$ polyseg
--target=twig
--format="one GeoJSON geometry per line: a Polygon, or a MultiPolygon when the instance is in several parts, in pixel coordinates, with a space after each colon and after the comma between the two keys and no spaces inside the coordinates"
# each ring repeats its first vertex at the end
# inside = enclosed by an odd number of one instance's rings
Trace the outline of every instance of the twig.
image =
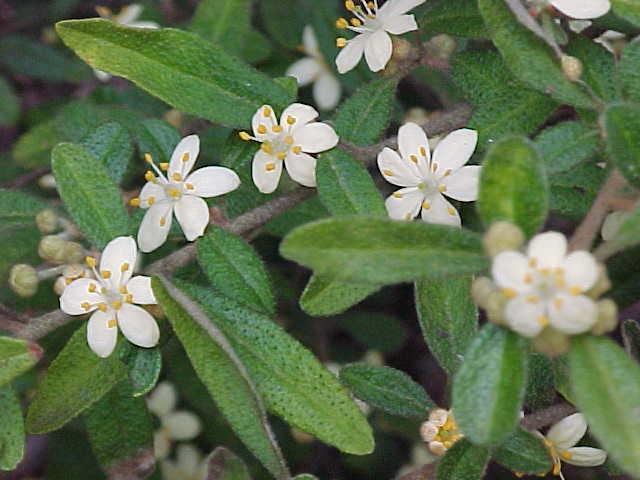
{"type": "Polygon", "coordinates": [[[50,167],[40,167],[17,177],[14,179],[3,184],[1,188],[14,189],[23,187],[27,185],[33,181],[44,175],[50,171],[50,167]]]}
{"type": "Polygon", "coordinates": [[[561,403],[527,415],[522,419],[521,424],[522,427],[528,430],[538,430],[555,423],[577,411],[575,407],[567,403],[561,403]]]}
{"type": "Polygon", "coordinates": [[[19,333],[24,327],[25,324],[16,312],[2,304],[0,304],[0,330],[2,330],[15,334],[19,333]]]}

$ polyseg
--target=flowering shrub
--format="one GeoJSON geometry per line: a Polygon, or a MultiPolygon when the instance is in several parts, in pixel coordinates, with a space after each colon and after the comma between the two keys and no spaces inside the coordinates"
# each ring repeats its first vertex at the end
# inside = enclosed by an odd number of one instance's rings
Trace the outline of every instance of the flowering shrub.
{"type": "Polygon", "coordinates": [[[640,478],[640,207],[640,3],[628,0],[251,0],[151,1],[135,4],[57,1],[0,5],[7,32],[0,43],[0,131],[4,149],[0,196],[0,296],[0,467],[12,478],[220,480],[280,479],[473,480],[534,476],[567,479],[640,478]]]}

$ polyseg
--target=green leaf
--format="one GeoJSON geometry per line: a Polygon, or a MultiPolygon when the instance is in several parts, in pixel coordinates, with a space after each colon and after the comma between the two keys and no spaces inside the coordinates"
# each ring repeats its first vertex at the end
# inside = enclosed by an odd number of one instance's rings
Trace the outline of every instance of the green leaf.
{"type": "Polygon", "coordinates": [[[606,102],[614,101],[620,97],[619,90],[616,84],[616,73],[615,56],[601,45],[597,44],[593,40],[582,35],[573,35],[570,43],[565,48],[566,53],[578,58],[582,61],[583,69],[581,79],[590,87],[597,97],[606,102]]]}
{"type": "Polygon", "coordinates": [[[629,355],[637,361],[640,361],[640,326],[635,320],[627,319],[622,323],[622,335],[625,349],[629,355]]]}
{"type": "Polygon", "coordinates": [[[220,446],[213,451],[207,462],[207,480],[252,480],[249,471],[243,461],[231,451],[224,447],[220,446]]]}
{"type": "Polygon", "coordinates": [[[431,352],[450,376],[457,371],[472,340],[476,335],[478,328],[478,313],[470,294],[471,288],[471,278],[467,276],[433,281],[422,280],[415,283],[415,298],[416,308],[423,336],[431,352]]]}
{"type": "Polygon", "coordinates": [[[532,433],[518,426],[511,436],[506,439],[504,443],[493,452],[493,459],[505,467],[512,471],[533,475],[539,475],[543,476],[552,469],[552,461],[546,448],[539,437],[532,433]]]}
{"type": "Polygon", "coordinates": [[[16,226],[35,225],[35,216],[48,206],[45,202],[29,194],[20,191],[0,189],[0,229],[16,226]]]}
{"type": "Polygon", "coordinates": [[[100,358],[89,348],[86,338],[86,326],[82,325],[74,334],[66,345],[51,364],[37,388],[35,396],[29,407],[26,422],[27,432],[34,434],[48,433],[61,427],[91,406],[106,394],[120,381],[125,378],[127,373],[125,365],[120,361],[115,353],[105,359],[100,358]]]}
{"type": "Polygon", "coordinates": [[[198,4],[189,29],[224,49],[231,54],[238,55],[243,51],[247,41],[249,32],[252,30],[250,4],[250,0],[203,0],[198,4]]]}
{"type": "Polygon", "coordinates": [[[36,343],[29,343],[26,341],[9,337],[0,336],[0,386],[5,385],[35,365],[42,356],[42,350],[36,343]]]}
{"type": "Polygon", "coordinates": [[[527,386],[525,398],[525,405],[532,410],[539,410],[550,406],[553,402],[556,396],[554,385],[553,370],[553,364],[551,360],[544,355],[537,353],[530,353],[529,358],[527,386]]]}
{"type": "Polygon", "coordinates": [[[291,4],[280,0],[261,0],[258,4],[261,19],[267,32],[272,39],[291,50],[294,50],[302,42],[302,33],[305,22],[309,20],[304,18],[302,10],[297,6],[293,9],[291,4]]]}
{"type": "Polygon", "coordinates": [[[419,418],[426,419],[429,409],[434,408],[434,403],[425,392],[424,388],[411,379],[406,373],[387,366],[374,366],[363,363],[356,363],[345,366],[340,372],[340,380],[352,391],[355,396],[369,404],[390,414],[404,417],[419,418]]]}
{"type": "Polygon", "coordinates": [[[147,410],[144,398],[135,398],[129,380],[124,380],[117,385],[90,408],[85,415],[85,423],[93,451],[103,470],[112,478],[145,478],[153,470],[155,463],[153,448],[153,429],[151,419],[147,410]]]}
{"type": "Polygon", "coordinates": [[[615,104],[607,108],[603,115],[603,121],[606,132],[607,150],[609,157],[628,182],[637,187],[640,186],[640,106],[629,104],[615,104]]]}
{"type": "Polygon", "coordinates": [[[490,458],[490,451],[486,448],[474,445],[464,438],[454,444],[452,448],[448,451],[439,463],[437,469],[437,480],[480,480],[484,477],[484,473],[490,458]]]}
{"type": "Polygon", "coordinates": [[[417,23],[422,31],[431,35],[435,33],[443,33],[456,36],[483,39],[489,38],[489,34],[487,30],[475,0],[433,0],[427,3],[427,7],[424,14],[420,18],[417,23]]]}
{"type": "Polygon", "coordinates": [[[126,235],[129,231],[129,218],[124,206],[120,191],[116,186],[103,165],[81,145],[62,143],[55,147],[52,153],[52,169],[56,179],[58,191],[74,220],[86,236],[98,249],[102,249],[110,241],[117,236],[126,235]]]}
{"type": "Polygon", "coordinates": [[[131,143],[131,139],[126,129],[114,122],[109,122],[102,125],[82,140],[82,144],[105,168],[111,178],[116,184],[120,183],[127,169],[129,161],[133,154],[133,147],[131,143]]]}
{"type": "Polygon", "coordinates": [[[161,163],[166,163],[170,161],[173,150],[179,142],[181,138],[180,133],[171,125],[164,121],[156,119],[147,119],[142,122],[138,135],[139,149],[142,154],[149,153],[156,162],[161,163]]]}
{"type": "Polygon", "coordinates": [[[406,333],[398,318],[380,313],[357,311],[342,315],[336,319],[340,327],[345,330],[357,341],[370,349],[385,352],[392,352],[399,349],[406,340],[406,333]]]}
{"type": "Polygon", "coordinates": [[[288,471],[267,419],[261,399],[236,352],[222,332],[209,320],[196,304],[166,280],[154,278],[152,282],[154,293],[185,350],[198,376],[236,434],[250,450],[277,479],[288,478],[288,471]],[[206,329],[193,318],[197,315],[207,327],[206,329]]]}
{"type": "Polygon", "coordinates": [[[557,103],[547,96],[530,88],[513,77],[506,67],[504,60],[494,51],[475,51],[458,54],[454,58],[453,78],[474,108],[469,127],[478,131],[480,145],[486,147],[489,143],[509,134],[529,134],[535,131],[557,107],[557,103]]]}
{"type": "Polygon", "coordinates": [[[485,268],[487,263],[482,251],[480,239],[476,234],[465,230],[437,225],[429,225],[422,222],[403,222],[367,216],[346,216],[317,221],[300,227],[289,233],[280,246],[281,255],[313,269],[317,275],[331,275],[337,279],[376,284],[392,284],[424,277],[434,278],[449,275],[477,272],[485,268]]]}
{"type": "Polygon", "coordinates": [[[636,102],[640,102],[640,38],[628,44],[623,51],[622,55],[618,64],[618,78],[620,85],[625,95],[631,100],[636,102]]]}
{"type": "Polygon", "coordinates": [[[373,449],[373,436],[370,428],[361,412],[334,375],[327,371],[309,351],[268,318],[257,312],[246,308],[205,288],[181,283],[181,287],[191,296],[200,303],[211,320],[224,333],[248,370],[269,410],[297,428],[310,433],[323,442],[333,445],[344,452],[359,455],[369,454],[373,449]]]}
{"type": "Polygon", "coordinates": [[[528,237],[536,233],[546,220],[548,210],[549,196],[547,180],[540,158],[532,143],[523,137],[511,137],[499,141],[490,148],[483,162],[477,207],[484,224],[488,226],[495,221],[506,220],[520,227],[528,237]]]}
{"type": "Polygon", "coordinates": [[[13,88],[4,78],[0,77],[0,126],[12,126],[18,121],[20,114],[20,104],[13,88]]]}
{"type": "Polygon", "coordinates": [[[159,347],[148,348],[138,347],[133,344],[126,343],[120,358],[128,366],[128,375],[131,386],[132,394],[135,397],[141,396],[150,392],[155,386],[159,378],[162,366],[162,357],[159,347]]]}
{"type": "Polygon", "coordinates": [[[612,251],[618,251],[632,247],[640,243],[640,208],[636,207],[621,225],[615,235],[608,243],[610,244],[612,251]]]}
{"type": "Polygon", "coordinates": [[[339,149],[335,149],[327,153],[321,155],[318,159],[316,172],[318,193],[320,200],[332,215],[365,214],[387,217],[387,212],[380,194],[367,170],[349,154],[339,149]]]}
{"type": "Polygon", "coordinates": [[[330,316],[342,313],[371,295],[378,291],[381,287],[377,285],[367,284],[360,284],[338,280],[330,276],[322,276],[312,275],[303,292],[300,298],[300,307],[308,314],[312,316],[330,316]]]}
{"type": "Polygon", "coordinates": [[[613,341],[604,337],[581,336],[572,339],[572,348],[569,354],[570,376],[571,387],[578,408],[585,416],[593,434],[614,461],[630,475],[640,476],[640,431],[640,417],[637,412],[640,401],[640,366],[633,360],[613,341]]]}
{"type": "Polygon", "coordinates": [[[479,9],[491,34],[492,40],[505,60],[508,67],[515,76],[532,88],[549,95],[559,101],[576,107],[594,109],[593,102],[589,95],[578,85],[570,82],[564,75],[558,59],[550,48],[532,32],[520,23],[503,0],[478,0],[479,9]]]}
{"type": "Polygon", "coordinates": [[[640,4],[637,3],[636,0],[612,0],[612,8],[614,13],[619,16],[638,27],[640,27],[640,4]]]}
{"type": "Polygon", "coordinates": [[[396,79],[389,79],[381,78],[373,81],[360,87],[338,110],[333,119],[336,131],[342,140],[358,145],[364,146],[376,143],[390,122],[397,83],[396,79]]]}
{"type": "Polygon", "coordinates": [[[256,252],[243,239],[232,234],[219,227],[210,226],[206,235],[197,242],[198,261],[200,265],[213,287],[229,298],[268,315],[275,315],[275,300],[269,277],[264,264],[256,252]]]}
{"type": "Polygon", "coordinates": [[[223,48],[216,46],[194,34],[174,29],[134,29],[120,26],[109,21],[96,19],[62,21],[55,26],[64,42],[93,67],[127,78],[140,87],[180,110],[232,127],[246,127],[257,109],[263,104],[271,104],[277,109],[283,108],[293,100],[284,89],[264,75],[225,52],[223,48]]]}
{"type": "Polygon", "coordinates": [[[579,122],[564,122],[544,130],[535,138],[535,145],[539,152],[548,174],[568,171],[577,165],[593,158],[597,153],[599,145],[599,132],[579,122]]]}
{"type": "Polygon", "coordinates": [[[467,351],[464,361],[455,377],[453,385],[453,408],[457,422],[461,430],[473,443],[491,446],[499,445],[512,433],[518,422],[526,387],[527,363],[526,342],[514,333],[492,324],[487,324],[482,329],[467,351]]]}
{"type": "Polygon", "coordinates": [[[316,196],[303,201],[291,209],[281,214],[265,225],[265,231],[272,235],[279,237],[284,237],[295,228],[313,221],[323,218],[328,217],[329,213],[321,203],[318,197],[316,196]]]}
{"type": "Polygon", "coordinates": [[[25,449],[25,435],[23,418],[19,399],[13,389],[10,385],[5,385],[0,388],[0,470],[14,470],[23,458],[25,449]]]}

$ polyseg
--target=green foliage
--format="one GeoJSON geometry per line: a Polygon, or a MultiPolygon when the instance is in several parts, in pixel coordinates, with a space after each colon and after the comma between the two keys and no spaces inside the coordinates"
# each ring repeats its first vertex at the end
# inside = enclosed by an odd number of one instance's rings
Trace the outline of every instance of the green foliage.
{"type": "Polygon", "coordinates": [[[633,24],[637,27],[640,27],[640,5],[636,1],[632,0],[612,0],[612,8],[614,13],[619,16],[633,24]]]}
{"type": "Polygon", "coordinates": [[[529,354],[527,386],[525,400],[525,405],[533,410],[541,409],[551,405],[555,399],[556,393],[554,388],[553,369],[552,361],[547,357],[538,353],[529,354]]]}
{"type": "Polygon", "coordinates": [[[85,235],[98,249],[102,249],[113,238],[129,233],[129,219],[119,190],[103,165],[81,145],[64,143],[59,145],[52,151],[52,169],[56,179],[58,191],[73,218],[85,235]]]}
{"type": "Polygon", "coordinates": [[[489,34],[487,30],[475,0],[435,0],[427,3],[427,8],[422,16],[416,20],[422,31],[429,34],[438,33],[443,33],[456,36],[482,39],[489,38],[489,34]]]}
{"type": "Polygon", "coordinates": [[[116,183],[120,183],[127,169],[129,161],[133,153],[133,148],[131,143],[131,139],[126,129],[114,122],[109,122],[102,125],[83,139],[82,144],[105,168],[112,180],[116,183]]]}
{"type": "Polygon", "coordinates": [[[25,433],[21,407],[19,399],[13,389],[10,385],[5,385],[0,387],[0,470],[13,470],[23,458],[25,447],[25,433]]]}
{"type": "Polygon", "coordinates": [[[423,277],[436,278],[442,276],[482,271],[486,264],[478,235],[468,231],[420,222],[402,222],[366,216],[346,216],[322,220],[297,228],[284,239],[280,246],[281,255],[313,269],[318,275],[332,275],[337,279],[376,284],[392,284],[423,277]]]}
{"type": "Polygon", "coordinates": [[[120,357],[123,362],[128,366],[128,375],[133,397],[136,397],[144,395],[150,392],[155,386],[159,378],[162,366],[162,356],[158,347],[148,348],[138,347],[129,343],[123,345],[120,357]]]}
{"type": "Polygon", "coordinates": [[[161,163],[170,161],[171,155],[175,147],[181,139],[180,133],[171,125],[161,120],[153,119],[147,119],[142,122],[138,134],[139,149],[142,154],[149,153],[155,161],[161,163]]]}
{"type": "Polygon", "coordinates": [[[204,38],[223,48],[228,52],[237,55],[242,53],[247,44],[248,35],[251,30],[250,0],[205,0],[199,3],[192,19],[190,29],[204,38]]]}
{"type": "Polygon", "coordinates": [[[437,480],[478,480],[482,479],[490,458],[490,451],[484,447],[474,445],[466,439],[462,439],[455,444],[445,455],[439,463],[437,467],[437,480]]]}
{"type": "Polygon", "coordinates": [[[231,451],[223,447],[217,447],[212,453],[208,461],[207,480],[252,480],[247,468],[240,458],[231,451]]]}
{"type": "Polygon", "coordinates": [[[374,366],[363,363],[354,363],[342,368],[340,372],[340,380],[361,400],[392,415],[422,419],[426,419],[429,409],[433,408],[434,404],[420,385],[415,382],[404,372],[385,366],[374,366]]]}
{"type": "Polygon", "coordinates": [[[540,437],[518,426],[510,437],[508,437],[504,443],[493,452],[493,459],[512,471],[535,475],[543,475],[550,471],[552,466],[552,461],[547,449],[542,442],[540,437]]]}
{"type": "Polygon", "coordinates": [[[609,102],[618,99],[620,94],[618,90],[616,79],[616,69],[614,56],[602,46],[597,44],[593,40],[583,36],[575,35],[565,49],[568,54],[576,57],[582,61],[583,71],[581,78],[592,90],[596,96],[604,101],[609,102]]]}
{"type": "Polygon", "coordinates": [[[19,101],[13,88],[4,78],[0,77],[0,126],[9,126],[13,125],[17,122],[20,112],[20,106],[19,101]]]}
{"type": "Polygon", "coordinates": [[[624,93],[631,101],[640,102],[640,39],[630,43],[624,50],[618,65],[618,79],[624,93]]]}
{"type": "Polygon", "coordinates": [[[599,133],[579,122],[572,121],[562,123],[546,129],[536,137],[535,144],[544,164],[546,172],[550,175],[560,172],[565,172],[579,164],[591,159],[596,155],[599,145],[599,133]]]}
{"type": "Polygon", "coordinates": [[[640,458],[637,454],[640,449],[640,417],[636,414],[640,403],[640,366],[610,339],[602,337],[582,336],[574,339],[569,358],[571,389],[578,407],[585,416],[593,434],[616,463],[628,473],[634,476],[640,476],[640,458]]]}
{"type": "Polygon", "coordinates": [[[300,8],[293,8],[289,3],[278,0],[261,0],[258,4],[259,11],[265,28],[273,40],[290,50],[295,50],[302,40],[302,32],[306,21],[300,8]]]}
{"type": "Polygon", "coordinates": [[[486,324],[470,346],[464,357],[464,361],[455,377],[453,387],[453,408],[456,420],[461,430],[473,443],[490,446],[496,446],[502,444],[515,428],[518,422],[526,388],[527,366],[526,344],[524,340],[512,332],[491,324],[486,324]]]}
{"type": "Polygon", "coordinates": [[[193,34],[173,29],[152,30],[148,29],[129,29],[104,20],[66,20],[55,25],[64,42],[93,67],[124,77],[178,109],[226,125],[236,127],[246,127],[255,111],[264,103],[271,104],[274,108],[281,109],[293,100],[284,89],[270,79],[227,53],[221,48],[193,34]]]}
{"type": "Polygon", "coordinates": [[[606,132],[607,148],[608,156],[630,184],[640,187],[640,106],[629,104],[615,104],[607,108],[603,115],[603,121],[606,132]]]}
{"type": "Polygon", "coordinates": [[[41,349],[35,344],[30,344],[23,340],[0,336],[0,386],[5,385],[35,365],[42,355],[41,349]]]}
{"type": "Polygon", "coordinates": [[[349,282],[337,279],[335,277],[326,275],[324,276],[312,275],[303,292],[300,298],[300,307],[308,314],[314,316],[329,316],[341,313],[347,310],[379,290],[381,287],[377,285],[349,282]]]}
{"type": "Polygon", "coordinates": [[[543,224],[547,217],[548,205],[548,188],[546,175],[542,167],[540,158],[534,146],[527,139],[520,137],[511,137],[499,141],[490,148],[484,160],[481,174],[479,195],[477,207],[484,224],[488,226],[495,221],[506,220],[520,227],[527,236],[532,236],[543,224]]]}
{"type": "Polygon", "coordinates": [[[368,348],[382,352],[392,352],[399,349],[406,340],[406,333],[404,329],[397,318],[387,315],[379,313],[364,312],[353,311],[338,317],[339,326],[347,331],[356,340],[364,345],[368,348]]]}
{"type": "Polygon", "coordinates": [[[416,308],[422,332],[430,351],[436,358],[441,366],[451,375],[455,374],[459,367],[470,343],[477,333],[478,327],[478,313],[470,294],[471,286],[471,278],[465,276],[432,281],[422,280],[416,282],[414,291],[416,308]]]}

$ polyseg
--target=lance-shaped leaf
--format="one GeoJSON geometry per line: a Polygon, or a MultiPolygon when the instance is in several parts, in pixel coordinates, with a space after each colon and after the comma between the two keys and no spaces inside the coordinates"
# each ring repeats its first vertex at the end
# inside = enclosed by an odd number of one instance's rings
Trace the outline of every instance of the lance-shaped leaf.
{"type": "Polygon", "coordinates": [[[437,33],[444,33],[455,36],[486,39],[489,35],[475,0],[434,0],[427,2],[425,14],[418,20],[418,24],[423,31],[430,34],[437,33]]]}
{"type": "Polygon", "coordinates": [[[610,158],[628,182],[637,187],[640,186],[640,106],[632,104],[616,104],[609,107],[603,115],[603,121],[606,132],[607,151],[610,158]]]}
{"type": "Polygon", "coordinates": [[[253,114],[263,104],[270,104],[277,109],[283,108],[293,100],[285,89],[264,75],[229,54],[223,49],[194,34],[174,29],[134,29],[120,26],[112,22],[99,19],[62,21],[56,25],[57,32],[66,44],[91,66],[128,79],[147,91],[180,110],[226,125],[236,127],[247,127],[253,114]]]}
{"type": "Polygon", "coordinates": [[[492,324],[486,324],[469,348],[465,356],[464,361],[455,377],[453,387],[453,408],[456,420],[461,430],[472,442],[482,445],[495,446],[501,444],[514,430],[518,421],[526,388],[527,362],[526,344],[524,340],[512,332],[492,324]]]}
{"type": "Polygon", "coordinates": [[[252,30],[251,23],[251,2],[247,0],[203,0],[198,4],[190,25],[189,29],[231,53],[237,55],[241,54],[249,38],[249,34],[252,30]]]}
{"type": "Polygon", "coordinates": [[[52,168],[56,179],[58,191],[74,220],[86,236],[98,249],[102,249],[107,243],[117,236],[126,235],[129,231],[129,219],[120,192],[102,164],[82,146],[69,143],[63,143],[55,147],[52,153],[52,168]]]}
{"type": "Polygon", "coordinates": [[[478,313],[470,294],[471,288],[471,278],[464,276],[432,281],[421,280],[415,283],[415,302],[420,324],[424,338],[431,352],[437,359],[439,364],[451,375],[455,373],[462,362],[466,351],[470,343],[476,334],[478,326],[478,313]]]}
{"type": "Polygon", "coordinates": [[[330,276],[321,276],[313,275],[309,280],[300,298],[300,307],[308,314],[314,316],[329,316],[341,313],[378,291],[381,287],[377,285],[369,284],[348,282],[336,279],[330,276]]]}
{"type": "Polygon", "coordinates": [[[569,354],[570,380],[571,386],[578,408],[585,416],[593,434],[615,462],[629,474],[635,477],[640,476],[640,417],[637,410],[640,405],[640,366],[612,340],[604,337],[583,336],[572,339],[572,348],[569,354]]]}
{"type": "Polygon", "coordinates": [[[252,480],[247,467],[242,460],[231,451],[226,448],[221,446],[216,448],[209,457],[207,465],[207,473],[206,480],[252,480]]]}
{"type": "Polygon", "coordinates": [[[125,379],[117,385],[90,408],[85,415],[85,423],[93,451],[103,470],[112,478],[142,479],[147,477],[153,470],[155,463],[153,448],[153,426],[143,398],[136,398],[129,381],[125,379]]]}
{"type": "Polygon", "coordinates": [[[421,222],[403,222],[367,216],[344,216],[314,222],[295,229],[281,243],[280,250],[282,255],[312,269],[319,275],[331,275],[338,279],[382,285],[414,280],[425,277],[431,278],[480,271],[486,267],[487,261],[482,252],[479,236],[469,231],[421,222]]]}
{"type": "Polygon", "coordinates": [[[527,236],[532,236],[543,224],[547,217],[549,197],[546,175],[541,165],[541,160],[534,146],[525,137],[511,137],[499,141],[490,148],[484,160],[481,175],[477,208],[484,223],[488,226],[495,221],[506,220],[520,227],[527,236]]]}
{"type": "Polygon", "coordinates": [[[25,447],[25,433],[21,407],[19,399],[10,384],[0,387],[0,470],[14,470],[23,458],[25,447]]]}
{"type": "Polygon", "coordinates": [[[244,366],[225,336],[207,317],[197,304],[165,279],[154,278],[152,282],[154,293],[184,348],[198,376],[203,383],[234,431],[250,450],[277,479],[289,478],[289,473],[268,421],[261,399],[244,366]]]}
{"type": "Polygon", "coordinates": [[[4,385],[28,370],[42,357],[42,350],[37,344],[18,339],[2,336],[0,339],[0,386],[4,385]]]}
{"type": "Polygon", "coordinates": [[[551,174],[568,171],[573,167],[594,157],[599,147],[599,132],[579,122],[570,121],[561,123],[546,129],[536,137],[535,142],[536,147],[539,152],[547,173],[551,174]]]}
{"type": "Polygon", "coordinates": [[[552,461],[547,448],[543,445],[541,437],[540,437],[518,426],[513,434],[506,439],[504,443],[493,452],[493,459],[510,470],[527,474],[536,475],[543,475],[550,471],[552,466],[552,461]]]}
{"type": "Polygon", "coordinates": [[[635,26],[640,27],[640,5],[637,1],[633,0],[611,0],[612,8],[614,13],[619,16],[635,25],[635,26]]]}
{"type": "Polygon", "coordinates": [[[104,166],[108,174],[116,184],[121,182],[133,153],[133,147],[131,143],[131,138],[126,129],[117,123],[113,122],[109,122],[102,125],[85,137],[81,142],[86,149],[93,154],[98,161],[104,166]]]}
{"type": "Polygon", "coordinates": [[[60,428],[99,400],[119,382],[126,377],[127,371],[126,367],[118,358],[117,352],[105,359],[100,358],[89,348],[86,338],[86,325],[82,325],[74,334],[52,363],[37,388],[35,396],[29,407],[26,422],[27,432],[35,434],[46,433],[60,428]]]}
{"type": "Polygon", "coordinates": [[[628,44],[625,48],[618,64],[618,80],[622,89],[624,94],[631,100],[636,102],[640,102],[640,38],[628,44]]]}
{"type": "Polygon", "coordinates": [[[144,395],[153,389],[159,378],[162,366],[162,356],[159,347],[148,348],[144,348],[136,346],[127,342],[123,346],[120,353],[120,358],[128,366],[128,375],[131,385],[132,395],[136,397],[144,395]]]}
{"type": "Polygon", "coordinates": [[[474,445],[465,438],[455,443],[452,448],[448,451],[439,463],[437,469],[437,480],[480,480],[484,477],[484,473],[490,458],[490,451],[485,447],[474,445]]]}

